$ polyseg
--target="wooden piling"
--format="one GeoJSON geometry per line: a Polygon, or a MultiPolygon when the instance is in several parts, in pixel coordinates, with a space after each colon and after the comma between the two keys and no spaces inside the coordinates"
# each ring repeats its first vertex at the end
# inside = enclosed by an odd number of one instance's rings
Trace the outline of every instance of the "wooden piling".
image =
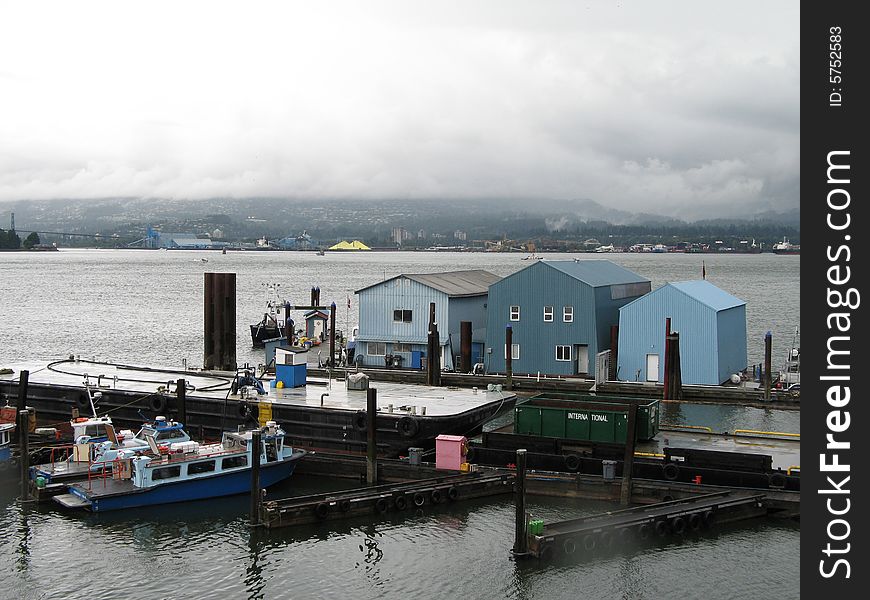
{"type": "Polygon", "coordinates": [[[772,362],[772,335],[770,331],[768,331],[765,336],[765,348],[764,371],[764,401],[770,401],[771,397],[771,390],[772,380],[771,376],[772,362]]]}
{"type": "Polygon", "coordinates": [[[204,273],[204,369],[217,369],[235,372],[237,366],[236,361],[236,273],[204,273]]]}
{"type": "Polygon", "coordinates": [[[377,485],[378,480],[377,467],[377,445],[376,427],[377,405],[377,388],[367,388],[367,403],[366,420],[367,442],[366,480],[369,485],[377,485]]]}
{"type": "Polygon", "coordinates": [[[29,461],[29,438],[28,434],[29,424],[29,411],[25,409],[18,412],[19,450],[20,479],[21,487],[21,494],[20,498],[22,502],[26,502],[30,500],[29,461]]]}
{"type": "Polygon", "coordinates": [[[666,321],[665,336],[664,359],[663,386],[663,399],[665,400],[669,399],[669,382],[670,371],[672,367],[672,359],[670,349],[671,327],[671,318],[667,316],[666,321]]]}
{"type": "Polygon", "coordinates": [[[461,372],[468,373],[472,371],[472,321],[460,321],[460,340],[461,372]]]}
{"type": "Polygon", "coordinates": [[[430,385],[437,387],[441,385],[441,352],[442,348],[440,342],[440,335],[438,331],[438,324],[434,323],[432,326],[432,343],[433,349],[431,362],[433,363],[432,376],[432,384],[430,385]]]}
{"type": "Polygon", "coordinates": [[[507,324],[505,332],[505,367],[506,371],[505,384],[505,389],[512,390],[512,327],[507,324]]]}
{"type": "Polygon", "coordinates": [[[637,403],[631,402],[628,407],[628,415],[626,444],[623,463],[623,467],[621,491],[621,504],[626,505],[630,504],[632,483],[633,458],[635,453],[636,439],[637,403]]]}
{"type": "Polygon", "coordinates": [[[434,376],[435,344],[433,342],[433,329],[435,325],[435,303],[431,302],[429,306],[429,314],[427,344],[427,361],[426,384],[430,386],[434,386],[434,376]]]}
{"type": "Polygon", "coordinates": [[[252,461],[251,465],[250,514],[249,525],[256,526],[260,525],[260,511],[262,498],[260,486],[260,463],[262,450],[261,435],[261,431],[259,428],[252,431],[252,461]]]}
{"type": "Polygon", "coordinates": [[[607,375],[608,380],[612,381],[617,379],[618,355],[618,332],[619,328],[618,325],[612,325],[610,329],[610,348],[611,352],[610,359],[609,371],[607,375]]]}
{"type": "Polygon", "coordinates": [[[515,494],[515,539],[513,550],[513,555],[523,556],[528,554],[528,543],[527,522],[525,502],[526,456],[526,449],[518,449],[516,452],[516,471],[515,494]]]}
{"type": "MultiPolygon", "coordinates": [[[[29,381],[29,370],[21,370],[19,374],[18,392],[17,401],[17,411],[22,411],[27,410],[27,401],[29,381]]],[[[19,440],[20,436],[20,432],[27,432],[28,428],[17,427],[14,433],[13,440],[16,444],[19,440]]]]}
{"type": "Polygon", "coordinates": [[[188,426],[186,414],[186,379],[181,378],[176,381],[177,418],[177,420],[183,425],[188,426]]]}

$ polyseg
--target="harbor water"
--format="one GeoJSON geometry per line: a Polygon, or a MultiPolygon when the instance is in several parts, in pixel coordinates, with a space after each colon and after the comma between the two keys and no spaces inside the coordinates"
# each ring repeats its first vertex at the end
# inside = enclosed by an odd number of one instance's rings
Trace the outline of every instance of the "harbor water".
{"type": "MultiPolygon", "coordinates": [[[[23,507],[16,502],[18,483],[8,472],[0,477],[0,598],[355,598],[608,598],[634,600],[672,598],[738,599],[793,598],[799,597],[799,528],[796,524],[766,521],[721,528],[701,537],[676,540],[612,556],[568,563],[515,562],[509,552],[513,539],[513,504],[509,497],[428,507],[383,520],[362,518],[341,523],[265,532],[247,528],[247,498],[236,497],[100,515],[66,514],[50,506],[23,507]]],[[[397,274],[480,268],[505,276],[527,265],[520,254],[460,253],[351,253],[233,252],[68,250],[56,253],[0,253],[0,367],[27,360],[47,361],[72,355],[120,362],[177,367],[202,365],[203,272],[237,272],[239,362],[261,363],[263,352],[250,349],[248,325],[263,317],[264,283],[279,282],[285,300],[307,305],[312,285],[320,287],[322,300],[337,304],[337,328],[349,331],[356,323],[356,290],[397,274]]],[[[798,255],[585,254],[578,259],[609,259],[652,280],[653,290],[666,282],[700,278],[703,259],[709,281],[746,301],[749,363],[762,362],[765,331],[773,332],[773,367],[783,363],[800,317],[798,255]]],[[[720,431],[747,428],[800,432],[799,413],[728,407],[670,406],[663,412],[667,422],[706,425],[720,431]]],[[[529,497],[532,516],[550,521],[608,510],[612,504],[529,497]]],[[[297,475],[269,492],[270,497],[315,493],[352,484],[297,475]]],[[[543,255],[548,259],[572,259],[575,255],[543,255]]]]}

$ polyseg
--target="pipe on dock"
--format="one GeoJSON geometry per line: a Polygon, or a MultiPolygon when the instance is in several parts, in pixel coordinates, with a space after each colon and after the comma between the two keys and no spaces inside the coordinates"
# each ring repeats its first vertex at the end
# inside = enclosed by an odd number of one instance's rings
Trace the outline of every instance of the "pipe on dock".
{"type": "Polygon", "coordinates": [[[261,523],[260,515],[262,498],[260,486],[260,463],[262,450],[261,435],[261,431],[259,428],[252,431],[252,435],[251,439],[252,447],[251,482],[250,498],[251,500],[249,525],[258,527],[261,523]]]}
{"type": "Polygon", "coordinates": [[[526,458],[527,449],[518,449],[516,452],[516,471],[515,494],[515,540],[512,552],[518,556],[524,556],[528,554],[527,517],[525,507],[526,458]]]}
{"type": "Polygon", "coordinates": [[[472,321],[460,321],[460,348],[461,364],[460,366],[461,372],[468,373],[472,371],[472,321]]]}
{"type": "MultiPolygon", "coordinates": [[[[19,412],[27,410],[27,401],[29,381],[29,370],[21,370],[19,374],[18,392],[17,401],[17,409],[19,412]]],[[[19,427],[16,430],[13,437],[16,442],[18,442],[20,438],[20,432],[27,432],[26,428],[23,429],[19,427]]]]}
{"type": "Polygon", "coordinates": [[[771,397],[771,386],[772,382],[771,378],[772,358],[772,335],[769,330],[765,335],[765,348],[764,371],[764,401],[770,401],[771,397]]]}
{"type": "Polygon", "coordinates": [[[367,388],[367,403],[366,420],[367,442],[366,475],[366,480],[369,485],[376,485],[378,480],[377,467],[377,444],[376,427],[377,405],[377,388],[367,388]]]}
{"type": "Polygon", "coordinates": [[[183,378],[179,378],[176,383],[177,418],[180,423],[188,426],[186,414],[186,380],[183,378]]]}
{"type": "Polygon", "coordinates": [[[235,371],[237,367],[236,360],[236,273],[204,273],[204,369],[209,370],[216,369],[228,371],[235,371]]]}
{"type": "Polygon", "coordinates": [[[22,502],[26,502],[30,500],[29,463],[29,438],[28,434],[29,424],[29,411],[26,409],[18,411],[19,449],[20,479],[21,487],[21,494],[20,498],[22,502]]]}
{"type": "Polygon", "coordinates": [[[512,389],[512,329],[511,325],[507,325],[505,332],[505,366],[506,372],[505,385],[505,389],[510,390],[512,389]]]}
{"type": "Polygon", "coordinates": [[[632,482],[633,460],[635,452],[636,440],[637,402],[631,402],[628,407],[628,415],[626,445],[624,458],[620,501],[622,505],[630,505],[632,482]]]}

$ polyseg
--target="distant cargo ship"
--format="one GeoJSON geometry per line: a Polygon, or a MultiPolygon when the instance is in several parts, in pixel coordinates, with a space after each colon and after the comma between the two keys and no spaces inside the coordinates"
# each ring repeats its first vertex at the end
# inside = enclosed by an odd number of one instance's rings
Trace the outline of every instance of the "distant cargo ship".
{"type": "Polygon", "coordinates": [[[791,244],[788,239],[784,237],[782,242],[779,242],[773,245],[772,249],[775,254],[780,254],[793,255],[800,254],[800,245],[791,244]]]}

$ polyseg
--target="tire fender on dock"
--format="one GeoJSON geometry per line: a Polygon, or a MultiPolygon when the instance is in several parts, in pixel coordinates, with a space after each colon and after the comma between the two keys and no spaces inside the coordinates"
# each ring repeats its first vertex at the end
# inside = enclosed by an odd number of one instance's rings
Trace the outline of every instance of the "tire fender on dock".
{"type": "Polygon", "coordinates": [[[662,468],[663,475],[667,480],[672,481],[676,480],[678,478],[680,470],[678,465],[669,462],[663,465],[662,468]]]}
{"type": "Polygon", "coordinates": [[[566,470],[570,472],[577,472],[580,467],[580,457],[575,454],[566,454],[563,460],[566,470]]]}
{"type": "Polygon", "coordinates": [[[150,410],[156,413],[163,413],[167,406],[165,397],[161,395],[153,395],[149,398],[148,405],[150,410]]]}
{"type": "Polygon", "coordinates": [[[328,515],[330,511],[330,507],[329,503],[325,502],[319,502],[314,508],[314,512],[316,517],[320,519],[325,519],[328,515]]]}
{"type": "Polygon", "coordinates": [[[675,535],[680,536],[685,535],[687,528],[687,523],[685,518],[681,516],[677,516],[672,519],[670,525],[671,530],[675,535]]]}
{"type": "Polygon", "coordinates": [[[353,420],[353,424],[354,428],[358,431],[366,431],[367,427],[367,416],[366,412],[362,411],[357,411],[354,415],[353,420]]]}
{"type": "Polygon", "coordinates": [[[418,492],[416,492],[413,497],[413,502],[416,507],[422,507],[425,503],[425,497],[422,493],[418,492]]]}
{"type": "Polygon", "coordinates": [[[405,495],[400,493],[394,497],[394,504],[397,510],[403,511],[403,510],[407,509],[408,505],[408,501],[405,495]]]}
{"type": "Polygon", "coordinates": [[[414,417],[408,416],[404,416],[398,420],[396,425],[397,429],[402,436],[407,438],[414,437],[419,432],[419,423],[414,417]]]}
{"type": "Polygon", "coordinates": [[[383,497],[378,499],[375,503],[375,509],[377,512],[382,514],[386,512],[388,508],[388,504],[387,499],[383,497]]]}

